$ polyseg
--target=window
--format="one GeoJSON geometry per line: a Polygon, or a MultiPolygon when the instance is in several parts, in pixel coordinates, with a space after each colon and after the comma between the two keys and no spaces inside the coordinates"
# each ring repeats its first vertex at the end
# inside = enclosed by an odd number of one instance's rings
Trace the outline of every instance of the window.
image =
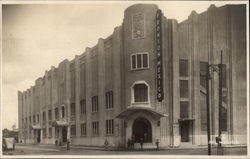
{"type": "Polygon", "coordinates": [[[138,84],[134,85],[134,102],[148,102],[148,88],[146,84],[138,84]]]}
{"type": "Polygon", "coordinates": [[[221,130],[223,131],[227,131],[227,108],[226,108],[222,106],[221,112],[222,110],[221,115],[222,113],[221,120],[221,130]]]}
{"type": "Polygon", "coordinates": [[[33,116],[33,124],[37,123],[36,122],[36,119],[34,114],[33,116]]]}
{"type": "Polygon", "coordinates": [[[81,114],[86,114],[86,100],[81,100],[80,102],[80,106],[81,114]]]}
{"type": "Polygon", "coordinates": [[[71,108],[70,106],[71,110],[71,116],[75,116],[75,103],[71,103],[71,108]]]}
{"type": "Polygon", "coordinates": [[[180,118],[188,118],[188,105],[189,105],[188,101],[181,101],[180,104],[180,118]]]}
{"type": "Polygon", "coordinates": [[[188,75],[188,60],[181,60],[183,59],[179,60],[179,73],[180,77],[187,77],[188,75]]]}
{"type": "Polygon", "coordinates": [[[55,136],[56,138],[59,137],[59,128],[57,127],[55,127],[55,136]]]}
{"type": "Polygon", "coordinates": [[[113,119],[109,120],[106,120],[106,134],[113,134],[114,132],[114,123],[113,119]]]}
{"type": "Polygon", "coordinates": [[[144,69],[149,67],[148,64],[148,53],[135,53],[137,54],[132,54],[131,59],[132,70],[137,69],[144,69]]]}
{"type": "Polygon", "coordinates": [[[201,131],[206,131],[207,129],[207,115],[206,100],[206,94],[204,94],[201,90],[200,93],[200,111],[201,115],[200,113],[201,117],[201,131]]]}
{"type": "Polygon", "coordinates": [[[180,80],[180,98],[188,98],[189,93],[188,86],[188,80],[180,80]]]}
{"type": "Polygon", "coordinates": [[[71,136],[76,136],[76,125],[71,125],[70,129],[71,131],[71,136]]]}
{"type": "Polygon", "coordinates": [[[52,120],[52,114],[51,110],[48,110],[48,120],[52,120]]]}
{"type": "Polygon", "coordinates": [[[43,122],[47,121],[46,120],[46,114],[47,113],[43,112],[43,122]]]}
{"type": "Polygon", "coordinates": [[[52,137],[52,128],[49,128],[49,136],[47,137],[52,137]]]}
{"type": "Polygon", "coordinates": [[[81,123],[81,136],[86,136],[86,123],[81,123]]]}
{"type": "Polygon", "coordinates": [[[45,139],[46,135],[46,129],[41,130],[43,131],[43,136],[45,139]]]}
{"type": "Polygon", "coordinates": [[[58,119],[59,117],[58,112],[58,108],[55,108],[55,119],[58,119]]]}
{"type": "Polygon", "coordinates": [[[92,123],[92,131],[93,135],[98,135],[99,133],[99,122],[97,121],[93,122],[92,123]]]}
{"type": "Polygon", "coordinates": [[[37,120],[38,124],[40,122],[40,118],[38,113],[37,115],[37,120]]]}
{"type": "Polygon", "coordinates": [[[66,117],[65,116],[65,109],[63,105],[61,109],[62,113],[62,118],[66,117]]]}
{"type": "Polygon", "coordinates": [[[31,116],[29,116],[29,123],[31,126],[32,119],[31,121],[31,116]]]}
{"type": "Polygon", "coordinates": [[[113,92],[111,91],[107,92],[106,93],[106,109],[114,108],[113,107],[113,92]]]}
{"type": "Polygon", "coordinates": [[[92,112],[98,112],[98,96],[93,96],[92,99],[92,112]]]}

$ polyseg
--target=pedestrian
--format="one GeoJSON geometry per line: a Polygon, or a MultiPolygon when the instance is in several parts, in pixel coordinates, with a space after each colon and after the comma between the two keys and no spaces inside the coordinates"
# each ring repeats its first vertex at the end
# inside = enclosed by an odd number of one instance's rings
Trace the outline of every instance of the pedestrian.
{"type": "Polygon", "coordinates": [[[68,138],[67,143],[67,150],[70,150],[70,142],[68,138]]]}
{"type": "Polygon", "coordinates": [[[140,140],[140,144],[142,150],[143,148],[143,138],[141,137],[140,140]]]}
{"type": "Polygon", "coordinates": [[[131,149],[130,148],[131,143],[130,139],[128,139],[127,144],[127,150],[131,149]]]}
{"type": "Polygon", "coordinates": [[[159,141],[160,140],[156,139],[156,147],[158,151],[159,149],[159,141]]]}
{"type": "Polygon", "coordinates": [[[105,145],[105,149],[107,149],[109,144],[108,140],[107,139],[106,137],[104,144],[105,145]]]}

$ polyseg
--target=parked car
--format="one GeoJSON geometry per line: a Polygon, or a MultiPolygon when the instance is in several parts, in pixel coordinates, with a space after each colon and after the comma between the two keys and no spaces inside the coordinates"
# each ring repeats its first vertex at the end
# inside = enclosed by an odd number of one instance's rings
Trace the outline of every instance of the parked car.
{"type": "Polygon", "coordinates": [[[15,138],[3,138],[2,143],[2,149],[3,151],[10,150],[15,150],[15,138]]]}

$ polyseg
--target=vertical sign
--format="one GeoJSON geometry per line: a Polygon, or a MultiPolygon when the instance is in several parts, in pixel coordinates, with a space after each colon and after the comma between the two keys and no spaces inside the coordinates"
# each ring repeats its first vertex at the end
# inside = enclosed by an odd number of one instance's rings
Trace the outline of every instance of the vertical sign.
{"type": "Polygon", "coordinates": [[[156,76],[157,82],[157,99],[160,103],[162,101],[164,97],[163,84],[163,77],[162,60],[162,31],[161,20],[162,14],[161,10],[158,10],[156,14],[156,45],[157,61],[157,78],[156,76]]]}

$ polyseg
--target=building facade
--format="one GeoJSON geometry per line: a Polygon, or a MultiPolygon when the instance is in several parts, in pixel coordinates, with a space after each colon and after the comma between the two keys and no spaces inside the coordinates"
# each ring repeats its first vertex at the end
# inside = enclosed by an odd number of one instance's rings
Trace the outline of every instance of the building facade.
{"type": "Polygon", "coordinates": [[[206,77],[200,75],[207,72],[206,68],[208,64],[213,66],[210,72],[209,91],[211,134],[212,144],[215,144],[215,138],[218,134],[219,86],[219,77],[216,68],[220,62],[220,53],[223,52],[222,79],[222,87],[223,93],[222,97],[221,120],[222,144],[247,144],[247,130],[246,65],[246,5],[227,5],[218,8],[212,4],[205,12],[197,14],[194,10],[185,21],[179,23],[173,19],[167,19],[157,5],[147,4],[135,4],[125,10],[123,24],[115,28],[113,34],[105,39],[99,39],[98,44],[91,48],[86,48],[84,53],[70,61],[66,59],[57,66],[45,72],[44,77],[36,79],[34,86],[22,92],[18,91],[19,139],[26,143],[64,144],[69,139],[73,145],[103,146],[106,139],[111,147],[125,147],[128,139],[132,139],[136,142],[143,140],[146,146],[153,146],[158,138],[161,147],[168,146],[197,145],[207,145],[206,77]]]}

